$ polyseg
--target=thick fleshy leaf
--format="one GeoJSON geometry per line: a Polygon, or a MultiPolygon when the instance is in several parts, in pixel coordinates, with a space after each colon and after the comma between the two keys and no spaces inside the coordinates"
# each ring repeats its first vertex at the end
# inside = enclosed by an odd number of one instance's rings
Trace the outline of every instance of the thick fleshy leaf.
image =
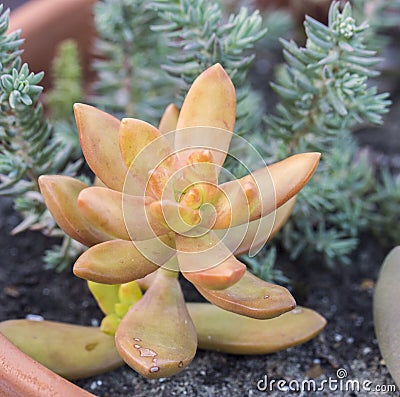
{"type": "Polygon", "coordinates": [[[160,226],[166,228],[163,230],[171,230],[177,233],[184,233],[189,231],[200,222],[200,216],[198,211],[171,200],[163,200],[161,201],[157,201],[150,204],[150,214],[160,226]]]}
{"type": "Polygon", "coordinates": [[[88,281],[88,287],[95,299],[103,313],[107,315],[115,312],[115,306],[119,301],[119,295],[118,297],[120,285],[118,284],[112,284],[114,285],[97,283],[92,281],[88,281]]]}
{"type": "MultiPolygon", "coordinates": [[[[81,214],[89,222],[97,228],[108,234],[120,239],[130,240],[130,237],[125,225],[122,207],[122,193],[117,191],[102,187],[88,187],[80,192],[77,202],[78,208],[81,214]]],[[[138,213],[144,206],[144,199],[140,197],[131,196],[135,206],[138,208],[138,213]]]]}
{"type": "Polygon", "coordinates": [[[238,282],[244,274],[246,270],[246,266],[235,258],[218,237],[211,231],[200,237],[191,237],[176,235],[175,241],[180,269],[185,278],[197,286],[208,289],[224,289],[229,287],[238,282]]]}
{"type": "Polygon", "coordinates": [[[170,236],[166,235],[158,239],[143,241],[139,250],[134,242],[123,240],[114,240],[95,245],[81,255],[74,264],[74,274],[79,277],[99,283],[108,284],[119,284],[126,283],[141,278],[153,272],[168,261],[170,257],[174,255],[174,250],[169,247],[174,243],[170,240],[170,236]]]}
{"type": "Polygon", "coordinates": [[[186,307],[180,285],[174,272],[160,269],[154,281],[141,300],[134,305],[122,320],[116,332],[116,344],[119,352],[124,361],[143,376],[150,378],[168,377],[179,372],[191,362],[195,354],[197,346],[196,332],[186,307]]]}
{"type": "Polygon", "coordinates": [[[266,216],[277,208],[278,208],[297,194],[311,178],[317,167],[320,157],[320,153],[302,153],[290,157],[262,169],[256,171],[241,179],[225,183],[219,186],[220,192],[218,197],[210,198],[210,200],[214,200],[217,213],[216,221],[214,227],[216,229],[227,228],[266,216]]]}
{"type": "Polygon", "coordinates": [[[296,306],[296,302],[290,293],[286,288],[273,284],[264,281],[251,274],[250,272],[246,272],[244,276],[234,285],[224,290],[213,290],[202,288],[197,285],[195,285],[199,292],[210,302],[226,310],[246,316],[259,319],[269,319],[280,315],[291,310],[296,306]]]}
{"type": "Polygon", "coordinates": [[[163,134],[167,134],[168,133],[176,130],[179,114],[179,110],[172,102],[171,104],[167,106],[166,110],[165,110],[158,127],[159,131],[163,134]]]}
{"type": "Polygon", "coordinates": [[[106,188],[107,187],[97,176],[94,178],[93,185],[94,186],[98,187],[102,187],[106,188]]]}
{"type": "MultiPolygon", "coordinates": [[[[122,157],[127,167],[131,167],[132,163],[142,150],[162,136],[159,130],[150,124],[138,119],[127,118],[122,119],[119,131],[119,143],[122,157]]],[[[143,164],[142,168],[138,163],[135,168],[146,176],[148,171],[154,167],[154,165],[143,164]]],[[[155,163],[156,165],[162,160],[164,156],[169,154],[169,150],[165,153],[161,154],[161,158],[158,158],[155,163]]],[[[152,159],[147,156],[143,156],[143,161],[147,160],[151,163],[152,159]]],[[[168,149],[168,145],[162,148],[164,149],[168,149]]],[[[155,156],[160,153],[154,153],[155,156]]],[[[154,152],[152,150],[149,154],[154,152]]]]}
{"type": "Polygon", "coordinates": [[[136,281],[130,281],[132,282],[121,284],[120,286],[118,295],[121,303],[131,305],[137,302],[142,296],[142,292],[139,285],[136,281]]]}
{"type": "Polygon", "coordinates": [[[299,307],[276,318],[265,320],[253,319],[223,310],[215,306],[205,303],[188,303],[188,310],[195,325],[198,337],[198,347],[202,349],[219,351],[232,354],[268,354],[306,342],[320,333],[326,325],[326,320],[316,312],[307,308],[299,307]]]}
{"type": "Polygon", "coordinates": [[[133,177],[132,183],[125,185],[125,192],[136,195],[143,195],[146,189],[146,186],[149,181],[149,173],[158,167],[163,168],[172,168],[176,159],[168,142],[158,129],[151,125],[141,120],[129,118],[125,118],[121,122],[119,133],[119,143],[122,157],[125,163],[133,177]]]}
{"type": "Polygon", "coordinates": [[[146,212],[150,203],[150,199],[137,196],[133,196],[102,187],[90,187],[85,189],[79,194],[78,201],[78,207],[81,214],[93,225],[97,228],[117,238],[127,240],[145,240],[169,232],[167,228],[161,226],[152,220],[151,216],[146,212]]]}
{"type": "Polygon", "coordinates": [[[220,264],[212,268],[195,272],[182,272],[185,278],[195,285],[204,288],[215,290],[225,289],[237,283],[246,271],[246,266],[235,258],[234,256],[230,256],[229,258],[220,264]]]}
{"type": "Polygon", "coordinates": [[[74,110],[82,149],[86,160],[90,167],[96,175],[104,183],[109,187],[116,190],[122,191],[127,173],[127,168],[120,154],[118,137],[119,131],[120,121],[112,116],[94,107],[84,104],[78,103],[74,105],[74,110]]]}
{"type": "Polygon", "coordinates": [[[199,75],[188,92],[179,115],[175,137],[175,150],[189,149],[185,151],[180,157],[184,159],[191,154],[191,149],[197,146],[204,147],[212,151],[215,163],[220,166],[224,163],[229,147],[235,122],[236,114],[236,96],[234,87],[229,77],[220,64],[216,64],[199,75]]]}
{"type": "Polygon", "coordinates": [[[48,321],[10,320],[0,323],[0,332],[26,354],[56,373],[68,379],[81,379],[115,369],[123,364],[115,346],[114,338],[104,334],[99,328],[81,326],[64,323],[48,321]]]}
{"type": "MultiPolygon", "coordinates": [[[[276,195],[276,207],[278,208],[299,192],[307,183],[313,175],[319,163],[321,154],[317,152],[311,152],[293,155],[279,162],[273,164],[267,167],[273,181],[276,195]]],[[[262,216],[264,216],[271,211],[265,203],[271,197],[268,191],[264,197],[264,193],[262,190],[263,210],[262,216]]],[[[262,169],[254,172],[253,175],[255,176],[256,180],[266,172],[262,169]]]]}
{"type": "Polygon", "coordinates": [[[139,279],[136,280],[139,286],[142,291],[146,291],[148,290],[155,279],[158,271],[151,273],[143,278],[139,279]]]}
{"type": "Polygon", "coordinates": [[[250,256],[254,256],[265,243],[273,238],[280,230],[284,225],[289,217],[294,207],[296,200],[296,196],[295,196],[280,207],[275,211],[260,219],[252,221],[248,224],[239,225],[230,229],[228,235],[232,245],[235,246],[235,255],[242,255],[248,252],[250,256]],[[241,241],[239,245],[238,247],[238,241],[241,241]]]}
{"type": "Polygon", "coordinates": [[[400,387],[400,311],[399,307],[400,295],[400,245],[392,250],[385,260],[379,275],[374,294],[373,308],[375,332],[377,337],[381,353],[390,372],[398,387],[400,387]]]}
{"type": "Polygon", "coordinates": [[[46,204],[53,217],[57,223],[69,236],[87,246],[89,246],[112,239],[112,236],[96,228],[80,215],[77,205],[78,194],[89,186],[80,181],[71,177],[58,175],[44,175],[39,177],[39,185],[46,204]]]}

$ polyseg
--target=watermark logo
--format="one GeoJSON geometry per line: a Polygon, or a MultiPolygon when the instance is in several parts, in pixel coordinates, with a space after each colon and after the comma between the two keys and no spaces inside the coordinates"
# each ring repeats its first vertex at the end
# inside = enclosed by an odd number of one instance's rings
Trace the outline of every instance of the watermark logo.
{"type": "Polygon", "coordinates": [[[325,379],[318,380],[314,379],[290,380],[282,379],[274,379],[270,378],[266,375],[257,381],[257,390],[264,392],[280,391],[283,392],[295,392],[299,393],[324,391],[339,392],[377,393],[394,395],[392,393],[396,392],[396,385],[392,384],[376,384],[369,379],[363,380],[349,378],[346,368],[339,368],[336,372],[336,377],[329,377],[325,379]]]}

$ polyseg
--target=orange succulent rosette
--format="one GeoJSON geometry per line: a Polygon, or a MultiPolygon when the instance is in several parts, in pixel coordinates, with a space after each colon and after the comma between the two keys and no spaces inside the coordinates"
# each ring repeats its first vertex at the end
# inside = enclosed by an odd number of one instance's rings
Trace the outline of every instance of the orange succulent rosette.
{"type": "Polygon", "coordinates": [[[47,206],[61,228],[74,239],[90,248],[79,257],[74,266],[74,274],[96,283],[121,284],[149,276],[153,279],[144,297],[131,308],[117,328],[116,340],[119,353],[128,364],[147,377],[159,377],[172,375],[188,365],[195,354],[198,340],[191,316],[200,317],[192,309],[189,315],[177,278],[180,271],[207,300],[225,310],[256,319],[270,319],[295,308],[295,300],[285,288],[265,282],[251,274],[235,256],[260,248],[284,223],[292,210],[296,195],[312,176],[319,162],[320,153],[302,153],[257,170],[242,178],[219,183],[232,138],[236,115],[236,99],[234,86],[222,67],[218,63],[205,71],[195,80],[187,95],[180,111],[172,104],[167,108],[158,128],[138,119],[126,118],[121,121],[89,105],[75,104],[75,112],[82,148],[86,161],[100,182],[90,187],[76,179],[64,176],[42,176],[39,182],[47,206]]]}

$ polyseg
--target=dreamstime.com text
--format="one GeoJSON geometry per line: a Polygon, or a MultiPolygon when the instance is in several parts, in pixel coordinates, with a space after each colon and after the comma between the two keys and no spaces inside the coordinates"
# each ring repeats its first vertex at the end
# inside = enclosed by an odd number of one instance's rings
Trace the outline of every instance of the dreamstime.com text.
{"type": "Polygon", "coordinates": [[[351,392],[370,392],[386,394],[387,393],[391,395],[396,391],[396,384],[375,384],[370,380],[361,380],[348,378],[347,370],[343,368],[339,368],[336,373],[336,378],[330,377],[321,380],[309,379],[297,380],[271,379],[266,375],[257,381],[257,389],[264,392],[269,391],[296,392],[300,393],[307,392],[328,391],[351,392]]]}

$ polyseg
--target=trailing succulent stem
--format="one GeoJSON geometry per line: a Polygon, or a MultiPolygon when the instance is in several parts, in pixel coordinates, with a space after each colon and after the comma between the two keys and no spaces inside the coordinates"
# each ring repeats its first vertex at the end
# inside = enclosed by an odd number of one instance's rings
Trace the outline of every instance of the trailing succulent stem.
{"type": "Polygon", "coordinates": [[[50,91],[46,93],[46,102],[49,109],[49,113],[52,119],[58,121],[69,121],[73,115],[73,104],[83,99],[84,95],[83,90],[83,75],[77,43],[69,39],[60,43],[57,50],[56,56],[52,65],[52,83],[53,87],[50,91]]]}
{"type": "Polygon", "coordinates": [[[98,77],[94,85],[95,94],[91,99],[96,105],[120,117],[124,115],[141,118],[153,123],[160,119],[163,109],[167,106],[169,95],[174,88],[171,82],[164,74],[159,72],[159,66],[168,55],[167,48],[162,35],[154,34],[149,27],[158,23],[159,19],[156,12],[148,7],[150,1],[144,0],[100,0],[95,7],[95,20],[96,28],[99,38],[96,43],[96,53],[99,57],[94,61],[93,65],[98,77]]]}
{"type": "MultiPolygon", "coordinates": [[[[27,229],[40,230],[45,234],[51,236],[65,235],[56,226],[46,207],[39,191],[38,180],[39,176],[45,173],[62,173],[74,176],[81,162],[70,163],[72,147],[55,134],[53,127],[45,117],[39,98],[42,88],[39,84],[43,76],[43,72],[37,74],[30,72],[27,64],[21,65],[20,48],[23,41],[19,32],[7,33],[9,17],[9,11],[5,11],[0,18],[0,49],[1,57],[0,102],[1,111],[0,120],[0,195],[14,197],[15,208],[22,214],[23,220],[12,232],[17,233],[27,229]]],[[[69,257],[69,251],[64,254],[69,257]]],[[[58,267],[58,262],[52,265],[58,267]]]]}
{"type": "Polygon", "coordinates": [[[279,99],[275,114],[267,117],[269,138],[268,153],[274,158],[284,157],[297,150],[319,150],[323,152],[321,171],[299,197],[296,209],[284,232],[282,242],[294,260],[302,253],[308,253],[309,259],[321,254],[327,263],[333,264],[336,259],[348,263],[348,255],[357,245],[358,235],[369,226],[366,214],[373,204],[369,195],[375,183],[374,171],[363,156],[359,155],[360,149],[351,137],[351,130],[365,123],[382,124],[382,114],[387,113],[390,102],[387,93],[378,95],[376,86],[368,86],[368,79],[380,75],[376,68],[380,59],[376,57],[376,52],[368,48],[366,39],[368,31],[367,23],[358,24],[353,16],[350,4],[346,3],[341,11],[338,2],[333,2],[330,8],[327,26],[307,16],[304,26],[307,38],[306,46],[301,48],[292,41],[283,40],[285,63],[279,70],[273,88],[279,99]]]}
{"type": "Polygon", "coordinates": [[[152,27],[153,31],[166,34],[169,49],[168,56],[168,63],[163,65],[164,70],[177,81],[180,89],[179,94],[179,102],[183,101],[184,95],[198,74],[217,62],[224,67],[237,89],[238,104],[236,132],[242,134],[250,130],[259,128],[261,119],[259,112],[263,106],[261,97],[250,86],[247,78],[248,70],[255,57],[253,50],[256,43],[266,35],[267,31],[263,26],[261,15],[256,11],[250,14],[247,8],[242,7],[237,14],[231,14],[227,19],[219,4],[206,1],[183,0],[179,1],[158,0],[151,3],[158,12],[162,22],[152,27]]]}

